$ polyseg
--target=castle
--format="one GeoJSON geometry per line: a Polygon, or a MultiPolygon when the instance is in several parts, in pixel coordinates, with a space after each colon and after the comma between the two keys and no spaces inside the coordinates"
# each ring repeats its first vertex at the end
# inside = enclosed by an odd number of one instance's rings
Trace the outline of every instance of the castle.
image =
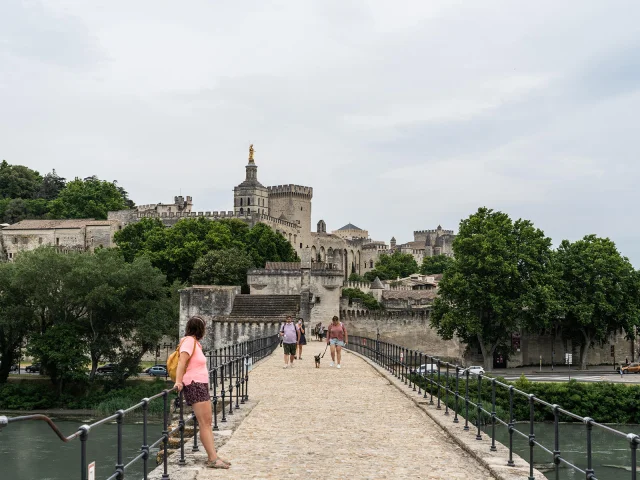
{"type": "Polygon", "coordinates": [[[341,271],[345,282],[351,273],[362,275],[373,269],[380,254],[392,254],[396,250],[413,255],[417,262],[421,263],[424,257],[442,254],[452,256],[453,231],[441,229],[414,231],[414,241],[398,245],[393,237],[389,246],[383,241],[370,240],[367,230],[361,229],[350,223],[328,234],[325,221],[321,219],[316,226],[316,232],[312,231],[311,220],[313,187],[290,184],[264,187],[258,179],[258,167],[255,162],[253,144],[249,150],[248,162],[245,167],[245,180],[234,188],[233,211],[217,211],[193,212],[192,197],[175,196],[173,204],[159,204],[143,205],[131,210],[109,212],[109,220],[118,220],[123,227],[146,217],[159,218],[166,226],[171,226],[181,219],[202,217],[214,220],[228,218],[237,218],[252,226],[258,223],[266,224],[287,239],[300,258],[310,257],[312,263],[329,264],[341,271]]]}

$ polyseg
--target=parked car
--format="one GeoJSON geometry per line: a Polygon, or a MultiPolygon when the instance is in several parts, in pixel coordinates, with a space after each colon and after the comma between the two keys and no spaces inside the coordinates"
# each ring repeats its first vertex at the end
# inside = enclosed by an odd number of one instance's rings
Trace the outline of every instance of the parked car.
{"type": "Polygon", "coordinates": [[[436,373],[438,372],[438,368],[437,364],[427,363],[428,364],[423,364],[418,367],[418,368],[414,370],[413,369],[411,373],[416,373],[420,375],[430,374],[432,373],[436,373]]]}
{"type": "Polygon", "coordinates": [[[41,363],[38,362],[28,366],[25,369],[26,372],[31,373],[39,373],[41,370],[41,363]]]}
{"type": "Polygon", "coordinates": [[[167,370],[165,366],[159,366],[157,365],[149,368],[147,373],[152,376],[167,376],[168,374],[167,370]]]}
{"type": "Polygon", "coordinates": [[[620,370],[622,374],[635,373],[640,373],[640,363],[632,363],[628,365],[623,365],[620,369],[620,370]]]}
{"type": "Polygon", "coordinates": [[[468,371],[470,375],[484,375],[485,373],[485,369],[481,366],[470,366],[460,372],[460,375],[466,375],[467,370],[468,371]]]}
{"type": "Polygon", "coordinates": [[[156,364],[152,366],[147,368],[148,369],[143,370],[143,373],[149,374],[151,369],[157,367],[161,367],[165,369],[166,371],[166,365],[164,364],[156,364]]]}
{"type": "Polygon", "coordinates": [[[117,365],[110,363],[99,367],[96,369],[96,373],[101,374],[109,374],[113,373],[117,365]]]}

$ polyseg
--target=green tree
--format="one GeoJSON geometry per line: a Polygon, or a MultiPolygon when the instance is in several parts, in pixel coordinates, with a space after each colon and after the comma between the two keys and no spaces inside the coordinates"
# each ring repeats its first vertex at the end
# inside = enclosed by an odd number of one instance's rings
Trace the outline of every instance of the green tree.
{"type": "Polygon", "coordinates": [[[140,222],[128,226],[115,234],[115,242],[121,248],[126,259],[130,261],[138,256],[148,256],[154,266],[158,268],[166,275],[169,282],[177,281],[188,282],[196,261],[208,252],[232,249],[239,249],[248,254],[254,266],[263,267],[267,261],[296,261],[298,256],[282,235],[277,234],[264,224],[259,224],[250,229],[246,223],[236,219],[213,221],[203,218],[179,220],[172,228],[164,228],[159,220],[144,219],[140,222]]]}
{"type": "Polygon", "coordinates": [[[633,338],[640,314],[640,277],[628,260],[619,253],[614,243],[610,239],[587,235],[582,239],[572,243],[566,240],[562,242],[552,258],[557,276],[556,286],[561,303],[560,322],[563,335],[580,344],[580,363],[582,369],[586,369],[588,348],[597,343],[602,344],[615,332],[624,330],[629,338],[633,338]]]}
{"type": "Polygon", "coordinates": [[[403,278],[418,272],[418,265],[414,258],[411,254],[404,254],[399,251],[395,251],[392,255],[381,255],[375,265],[374,269],[364,274],[364,277],[369,281],[373,281],[378,276],[381,280],[392,280],[399,277],[403,278]]]}
{"type": "Polygon", "coordinates": [[[251,257],[246,251],[236,248],[225,250],[213,250],[200,257],[195,263],[191,276],[192,284],[207,285],[246,285],[246,276],[248,269],[253,267],[253,262],[251,257]]]}
{"type": "Polygon", "coordinates": [[[31,199],[35,198],[41,186],[43,180],[41,176],[37,171],[29,169],[28,167],[20,165],[11,165],[4,159],[0,165],[0,198],[23,199],[31,199]]]}
{"type": "Polygon", "coordinates": [[[83,180],[77,179],[67,183],[56,199],[51,201],[49,205],[51,218],[59,219],[64,218],[85,218],[106,219],[108,211],[122,210],[127,208],[126,200],[119,188],[114,182],[103,181],[93,176],[83,180]]]}
{"type": "Polygon", "coordinates": [[[64,188],[66,184],[66,180],[58,175],[54,168],[51,172],[46,174],[43,179],[39,190],[36,197],[49,201],[55,199],[64,188]]]}
{"type": "Polygon", "coordinates": [[[439,295],[434,302],[431,324],[444,339],[451,339],[455,334],[468,344],[480,347],[484,360],[485,370],[492,371],[494,351],[498,348],[509,350],[511,334],[523,328],[536,329],[553,317],[551,313],[555,297],[550,278],[551,240],[547,237],[529,221],[520,219],[514,222],[504,213],[481,207],[477,212],[461,222],[458,235],[453,244],[454,260],[445,272],[442,280],[439,284],[439,295]]]}
{"type": "Polygon", "coordinates": [[[420,268],[420,274],[426,275],[443,274],[446,270],[453,262],[453,258],[445,255],[436,255],[429,257],[425,257],[422,264],[420,268]]]}
{"type": "Polygon", "coordinates": [[[382,308],[381,305],[371,293],[365,293],[359,289],[349,288],[344,288],[342,291],[342,296],[349,298],[350,302],[353,299],[360,299],[365,307],[369,310],[378,310],[382,308]]]}
{"type": "Polygon", "coordinates": [[[348,281],[353,282],[368,282],[368,281],[365,277],[360,275],[356,273],[351,273],[348,278],[348,281]]]}

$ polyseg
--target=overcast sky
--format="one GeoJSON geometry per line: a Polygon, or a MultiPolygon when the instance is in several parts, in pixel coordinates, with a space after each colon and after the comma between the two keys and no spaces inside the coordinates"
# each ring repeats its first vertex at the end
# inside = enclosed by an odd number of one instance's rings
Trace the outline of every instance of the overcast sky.
{"type": "Polygon", "coordinates": [[[243,180],[249,144],[254,143],[259,179],[265,185],[292,183],[314,187],[313,226],[322,217],[331,231],[349,222],[368,230],[373,239],[410,241],[413,231],[437,227],[457,229],[460,220],[483,206],[507,212],[513,218],[529,218],[555,241],[574,240],[591,233],[612,238],[636,267],[640,267],[640,225],[637,221],[640,131],[640,2],[636,1],[392,1],[304,0],[278,1],[172,1],[0,0],[0,158],[48,173],[52,168],[68,179],[93,175],[120,183],[138,204],[170,201],[178,193],[193,195],[195,210],[232,210],[232,187],[243,180]]]}

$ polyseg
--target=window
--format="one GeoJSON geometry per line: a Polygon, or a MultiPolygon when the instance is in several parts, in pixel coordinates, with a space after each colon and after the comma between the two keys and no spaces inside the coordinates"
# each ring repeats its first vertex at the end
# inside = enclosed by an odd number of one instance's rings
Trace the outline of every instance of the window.
{"type": "Polygon", "coordinates": [[[13,257],[13,253],[9,253],[8,255],[9,259],[12,259],[13,257]]]}
{"type": "Polygon", "coordinates": [[[250,214],[251,212],[250,208],[248,206],[247,210],[247,214],[250,214]]]}
{"type": "Polygon", "coordinates": [[[17,237],[13,237],[13,243],[16,244],[18,243],[18,239],[17,237]]]}
{"type": "Polygon", "coordinates": [[[57,236],[56,241],[56,245],[59,245],[60,241],[60,240],[57,236]]]}
{"type": "Polygon", "coordinates": [[[239,211],[240,215],[244,214],[243,213],[243,208],[241,207],[239,211]]]}
{"type": "Polygon", "coordinates": [[[240,206],[243,206],[243,198],[240,198],[240,206]]]}
{"type": "Polygon", "coordinates": [[[301,249],[303,248],[303,244],[301,243],[299,244],[301,249]]]}
{"type": "Polygon", "coordinates": [[[317,296],[315,298],[315,303],[317,304],[321,303],[321,297],[317,296]]]}
{"type": "Polygon", "coordinates": [[[247,200],[247,205],[251,205],[251,200],[249,197],[247,200]]]}
{"type": "Polygon", "coordinates": [[[303,207],[301,207],[300,209],[302,212],[303,208],[303,207]]]}
{"type": "Polygon", "coordinates": [[[370,268],[373,268],[373,260],[370,260],[370,268]]]}

